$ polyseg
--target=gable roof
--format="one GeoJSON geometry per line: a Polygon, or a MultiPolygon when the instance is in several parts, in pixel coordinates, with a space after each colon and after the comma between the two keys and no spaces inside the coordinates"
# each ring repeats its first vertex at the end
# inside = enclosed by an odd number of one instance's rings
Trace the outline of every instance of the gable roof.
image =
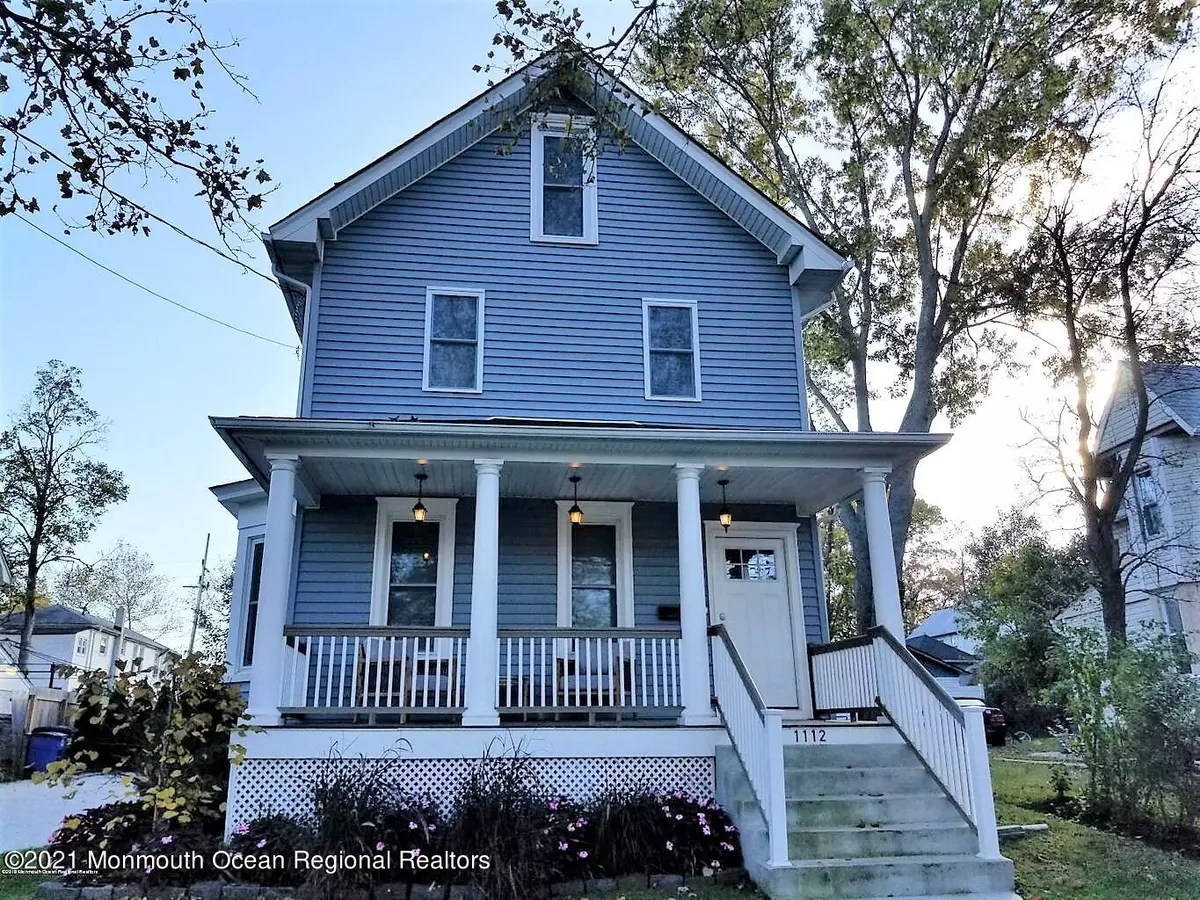
{"type": "MultiPolygon", "coordinates": [[[[34,634],[73,634],[81,631],[94,629],[117,636],[119,630],[114,623],[103,618],[82,613],[60,605],[51,605],[37,610],[34,620],[34,634]]],[[[18,633],[23,630],[25,619],[24,611],[0,617],[0,633],[18,633]]],[[[132,629],[126,629],[125,638],[160,651],[176,652],[158,642],[132,629]]]]}
{"type": "Polygon", "coordinates": [[[960,614],[954,608],[946,608],[932,613],[911,632],[910,639],[922,636],[937,638],[942,636],[961,633],[962,625],[960,614]]]}
{"type": "MultiPolygon", "coordinates": [[[[1143,364],[1142,371],[1150,402],[1149,430],[1171,420],[1192,437],[1200,433],[1200,366],[1184,364],[1143,364]]],[[[1113,423],[1117,419],[1125,420],[1119,413],[1136,409],[1136,402],[1132,399],[1127,367],[1123,363],[1117,372],[1115,385],[1099,421],[1097,447],[1100,452],[1114,449],[1129,440],[1113,423]]]]}
{"type": "MultiPolygon", "coordinates": [[[[289,306],[297,332],[301,332],[313,266],[320,256],[322,241],[335,239],[340,230],[505,125],[526,106],[532,83],[550,73],[556,59],[550,53],[526,66],[280,220],[262,237],[289,306]]],[[[846,272],[847,261],[801,222],[740,176],[700,143],[658,112],[629,86],[595,62],[584,64],[593,107],[611,111],[616,124],[638,145],[774,253],[780,265],[788,265],[791,283],[796,287],[803,314],[810,316],[828,304],[832,290],[846,272]]]]}
{"type": "Polygon", "coordinates": [[[927,635],[915,635],[906,641],[906,647],[915,654],[932,659],[948,667],[962,671],[966,671],[980,661],[978,656],[956,648],[949,644],[927,635]]]}

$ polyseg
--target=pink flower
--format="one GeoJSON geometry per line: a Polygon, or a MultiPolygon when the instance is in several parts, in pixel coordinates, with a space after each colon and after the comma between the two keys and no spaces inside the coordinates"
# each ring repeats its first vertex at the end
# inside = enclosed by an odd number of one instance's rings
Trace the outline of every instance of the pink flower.
{"type": "Polygon", "coordinates": [[[250,831],[249,826],[245,823],[239,823],[233,827],[233,832],[238,835],[245,835],[250,831]]]}
{"type": "Polygon", "coordinates": [[[565,842],[560,842],[557,848],[561,851],[565,851],[568,850],[568,844],[565,842]]]}
{"type": "Polygon", "coordinates": [[[410,821],[409,825],[409,829],[411,830],[415,830],[419,827],[418,826],[416,822],[410,821]]]}
{"type": "Polygon", "coordinates": [[[172,843],[174,839],[172,835],[165,835],[160,840],[161,845],[168,845],[172,843]]]}
{"type": "Polygon", "coordinates": [[[684,817],[680,814],[676,814],[674,817],[676,821],[681,821],[684,817]]]}
{"type": "Polygon", "coordinates": [[[431,824],[429,825],[428,826],[428,831],[432,831],[431,832],[436,830],[436,825],[431,824]]]}
{"type": "Polygon", "coordinates": [[[256,847],[260,849],[266,846],[267,842],[265,839],[263,839],[256,843],[256,847]]]}
{"type": "Polygon", "coordinates": [[[673,851],[674,847],[673,842],[667,840],[666,845],[666,849],[669,851],[673,851]]]}
{"type": "Polygon", "coordinates": [[[568,824],[567,829],[569,832],[573,832],[576,830],[574,824],[568,824]]]}
{"type": "Polygon", "coordinates": [[[705,825],[702,830],[704,835],[709,836],[707,835],[711,835],[711,831],[709,827],[705,825]]]}
{"type": "Polygon", "coordinates": [[[376,851],[383,851],[386,846],[384,842],[378,842],[376,846],[376,851]]]}
{"type": "Polygon", "coordinates": [[[715,869],[716,868],[720,868],[720,862],[715,860],[710,863],[711,867],[715,869]]]}
{"type": "Polygon", "coordinates": [[[584,850],[580,850],[582,851],[579,851],[579,858],[584,859],[588,858],[588,851],[584,850]]]}
{"type": "Polygon", "coordinates": [[[556,799],[549,801],[549,808],[552,810],[557,810],[559,806],[559,801],[556,799]]]}

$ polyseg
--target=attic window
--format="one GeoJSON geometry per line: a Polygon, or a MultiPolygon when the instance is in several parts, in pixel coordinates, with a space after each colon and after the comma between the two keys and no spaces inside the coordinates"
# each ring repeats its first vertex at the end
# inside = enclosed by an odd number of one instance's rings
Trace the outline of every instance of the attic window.
{"type": "Polygon", "coordinates": [[[1141,517],[1144,534],[1147,538],[1159,535],[1163,530],[1163,523],[1162,514],[1158,500],[1156,484],[1152,472],[1148,469],[1141,469],[1136,472],[1138,501],[1140,505],[1141,517]]]}
{"type": "Polygon", "coordinates": [[[425,355],[423,389],[435,391],[481,392],[483,372],[483,330],[484,294],[482,290],[430,287],[427,292],[425,355]]]}
{"type": "Polygon", "coordinates": [[[558,115],[534,123],[531,130],[531,240],[558,243],[595,244],[598,240],[595,156],[589,153],[589,145],[595,141],[589,122],[558,115]]]}

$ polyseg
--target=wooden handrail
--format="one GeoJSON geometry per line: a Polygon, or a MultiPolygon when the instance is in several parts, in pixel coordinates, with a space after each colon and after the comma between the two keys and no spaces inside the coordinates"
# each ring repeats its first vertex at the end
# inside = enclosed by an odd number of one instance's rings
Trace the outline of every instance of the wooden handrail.
{"type": "Polygon", "coordinates": [[[344,636],[349,637],[419,637],[434,638],[469,637],[470,631],[469,627],[375,626],[364,625],[358,626],[328,625],[289,625],[284,628],[284,637],[344,636]]]}
{"type": "Polygon", "coordinates": [[[882,638],[915,675],[921,680],[934,696],[952,715],[958,723],[963,724],[965,720],[962,710],[956,702],[950,697],[943,687],[907,649],[889,632],[880,626],[876,626],[867,633],[873,636],[882,638]]]}
{"type": "Polygon", "coordinates": [[[619,628],[580,628],[532,627],[530,628],[499,628],[496,635],[500,638],[530,638],[585,639],[589,638],[606,639],[610,638],[629,639],[653,638],[664,639],[679,639],[682,633],[677,629],[619,628]]]}
{"type": "Polygon", "coordinates": [[[765,703],[730,637],[726,628],[722,623],[709,627],[709,637],[719,637],[726,649],[750,697],[761,717],[767,708],[765,703]]]}

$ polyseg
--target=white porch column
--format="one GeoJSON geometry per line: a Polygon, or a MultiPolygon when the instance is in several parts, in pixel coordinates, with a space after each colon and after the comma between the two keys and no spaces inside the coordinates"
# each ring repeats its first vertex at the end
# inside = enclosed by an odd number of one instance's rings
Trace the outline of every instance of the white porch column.
{"type": "Polygon", "coordinates": [[[904,627],[886,492],[886,470],[866,469],[862,472],[864,512],[868,542],[876,624],[885,628],[903,645],[906,638],[904,627]]]}
{"type": "Polygon", "coordinates": [[[498,523],[500,473],[503,460],[477,459],[475,463],[476,473],[475,515],[470,624],[470,636],[468,641],[466,679],[466,707],[462,718],[463,725],[494,726],[500,724],[496,706],[497,672],[498,523]]]}
{"type": "Polygon", "coordinates": [[[270,457],[270,476],[260,588],[251,671],[248,710],[255,725],[275,725],[280,723],[279,708],[282,690],[283,657],[284,645],[283,633],[290,582],[295,525],[295,490],[299,459],[294,456],[270,457]]]}
{"type": "Polygon", "coordinates": [[[684,725],[710,725],[719,723],[712,709],[709,664],[708,615],[705,587],[702,522],[700,504],[699,476],[703,466],[692,464],[676,464],[677,490],[678,544],[681,634],[681,685],[683,704],[682,721],[684,725]]]}
{"type": "Polygon", "coordinates": [[[972,815],[976,826],[979,844],[979,857],[986,859],[1001,859],[987,744],[983,719],[984,703],[976,699],[964,699],[957,701],[963,713],[966,732],[966,748],[968,763],[968,776],[971,794],[972,815]]]}

